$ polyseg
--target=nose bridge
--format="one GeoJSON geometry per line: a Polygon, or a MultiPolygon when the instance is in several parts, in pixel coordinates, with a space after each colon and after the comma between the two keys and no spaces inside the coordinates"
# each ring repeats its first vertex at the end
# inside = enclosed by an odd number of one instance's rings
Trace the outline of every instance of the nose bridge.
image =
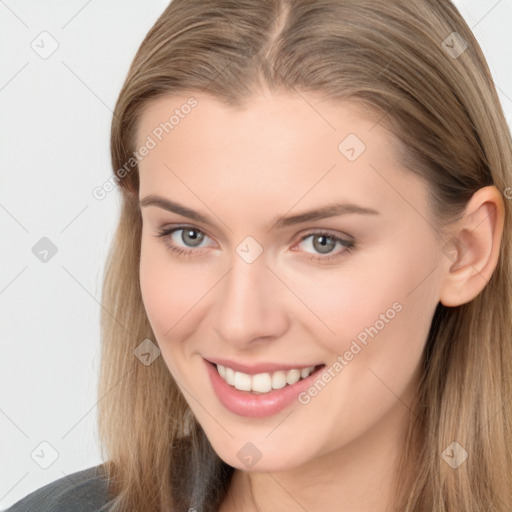
{"type": "Polygon", "coordinates": [[[232,255],[231,268],[226,277],[217,297],[217,312],[215,322],[215,328],[220,337],[226,342],[240,346],[245,345],[256,339],[281,336],[286,328],[286,313],[282,300],[282,293],[276,285],[275,278],[266,266],[267,262],[262,254],[252,261],[244,257],[244,253],[237,252],[232,255]]]}

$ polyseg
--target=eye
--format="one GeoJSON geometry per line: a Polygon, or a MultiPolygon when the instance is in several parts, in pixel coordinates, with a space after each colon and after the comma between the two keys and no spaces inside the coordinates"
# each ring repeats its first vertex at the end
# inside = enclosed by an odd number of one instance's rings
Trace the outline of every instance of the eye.
{"type": "Polygon", "coordinates": [[[327,232],[315,232],[304,236],[299,244],[302,244],[305,251],[313,255],[310,259],[322,261],[328,260],[340,256],[345,252],[350,252],[353,248],[355,244],[352,240],[344,239],[327,232]],[[336,248],[343,249],[334,252],[336,248]]]}
{"type": "MultiPolygon", "coordinates": [[[[201,253],[200,249],[212,244],[203,243],[211,240],[209,236],[199,229],[191,226],[177,226],[179,227],[163,228],[157,232],[157,237],[163,240],[167,248],[174,253],[185,257],[190,256],[195,256],[201,253]]],[[[309,253],[308,259],[323,262],[339,257],[345,252],[349,252],[353,249],[355,245],[354,241],[336,236],[327,232],[315,232],[304,235],[297,245],[303,245],[304,252],[309,253]],[[341,249],[336,251],[336,248],[341,249]]]]}
{"type": "Polygon", "coordinates": [[[158,231],[157,236],[162,239],[169,249],[177,254],[186,255],[190,255],[195,252],[194,248],[201,248],[207,245],[200,245],[205,241],[210,239],[202,230],[189,226],[178,226],[180,227],[169,228],[165,228],[158,231]]]}
{"type": "Polygon", "coordinates": [[[173,232],[171,238],[175,242],[183,242],[186,246],[191,247],[198,247],[205,238],[205,234],[198,230],[194,228],[181,228],[183,229],[178,229],[173,232]],[[174,235],[179,235],[178,237],[174,237],[174,235]],[[181,232],[181,235],[178,234],[181,232]]]}

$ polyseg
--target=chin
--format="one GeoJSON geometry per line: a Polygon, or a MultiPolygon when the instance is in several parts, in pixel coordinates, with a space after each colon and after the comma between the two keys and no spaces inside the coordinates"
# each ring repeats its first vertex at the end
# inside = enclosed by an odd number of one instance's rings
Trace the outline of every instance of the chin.
{"type": "MultiPolygon", "coordinates": [[[[226,463],[240,470],[248,472],[276,472],[290,470],[307,463],[314,457],[314,452],[305,452],[302,443],[293,441],[288,443],[284,442],[280,439],[273,443],[269,440],[263,441],[250,441],[250,436],[247,436],[247,441],[238,439],[232,439],[228,441],[221,439],[210,441],[214,450],[221,459],[226,463]]],[[[291,432],[287,439],[294,439],[291,432]]]]}

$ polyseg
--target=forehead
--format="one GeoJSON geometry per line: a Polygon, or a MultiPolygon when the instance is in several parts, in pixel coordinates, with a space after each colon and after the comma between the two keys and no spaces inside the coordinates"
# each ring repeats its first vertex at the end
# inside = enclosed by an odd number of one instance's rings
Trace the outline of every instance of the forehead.
{"type": "Polygon", "coordinates": [[[263,94],[249,99],[242,108],[232,108],[205,94],[175,95],[159,98],[148,103],[139,119],[136,147],[151,139],[153,147],[139,163],[140,179],[140,196],[157,193],[173,197],[184,194],[197,204],[197,198],[222,203],[228,198],[240,197],[244,206],[255,208],[275,204],[285,211],[299,202],[305,208],[320,201],[337,200],[356,200],[375,208],[398,198],[395,184],[405,188],[413,201],[421,201],[423,192],[416,177],[399,166],[397,155],[398,142],[391,133],[379,123],[379,117],[355,102],[337,102],[309,94],[263,94]]]}
{"type": "Polygon", "coordinates": [[[391,133],[386,131],[380,123],[382,117],[377,112],[372,112],[360,102],[327,99],[312,93],[262,93],[247,99],[241,107],[229,106],[213,97],[203,93],[172,95],[161,97],[146,103],[140,114],[137,133],[137,146],[144,142],[144,137],[150,135],[160,143],[163,139],[173,139],[176,143],[189,142],[190,124],[204,147],[228,141],[223,140],[228,133],[233,143],[252,142],[254,146],[264,144],[269,150],[276,149],[281,151],[299,141],[318,144],[320,138],[325,142],[324,146],[333,146],[345,132],[354,133],[365,139],[371,138],[373,144],[390,146],[391,133]],[[279,135],[277,141],[274,135],[279,135]]]}

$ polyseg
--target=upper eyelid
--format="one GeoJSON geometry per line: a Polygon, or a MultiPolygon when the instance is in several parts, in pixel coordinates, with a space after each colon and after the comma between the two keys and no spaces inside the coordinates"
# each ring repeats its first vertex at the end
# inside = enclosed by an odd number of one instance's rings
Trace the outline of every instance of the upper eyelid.
{"type": "Polygon", "coordinates": [[[167,231],[170,234],[175,232],[181,230],[191,229],[196,230],[208,236],[208,238],[213,239],[214,237],[210,235],[208,231],[202,228],[196,227],[198,226],[186,224],[170,225],[167,223],[157,228],[157,232],[163,232],[167,231]]]}

